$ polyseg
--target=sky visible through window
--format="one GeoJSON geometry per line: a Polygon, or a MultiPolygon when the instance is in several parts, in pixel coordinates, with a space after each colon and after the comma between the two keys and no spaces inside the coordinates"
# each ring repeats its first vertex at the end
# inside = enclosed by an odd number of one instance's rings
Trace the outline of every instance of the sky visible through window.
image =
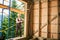
{"type": "MultiPolygon", "coordinates": [[[[24,4],[22,5],[22,2],[19,1],[18,0],[15,1],[17,2],[17,9],[19,5],[19,8],[21,10],[24,11],[24,4]]],[[[9,6],[9,1],[4,1],[4,5],[9,6]]],[[[5,10],[3,14],[6,15],[6,13],[8,13],[8,10],[5,9],[5,10]],[[5,14],[4,14],[5,13],[5,14]]],[[[1,15],[2,9],[0,8],[0,15],[1,15]]],[[[0,0],[0,4],[2,4],[2,0],[0,0]]],[[[12,5],[12,2],[11,2],[12,5]]]]}
{"type": "MultiPolygon", "coordinates": [[[[22,5],[22,2],[21,2],[17,0],[16,0],[17,4],[18,7],[19,5],[19,9],[23,11],[24,11],[24,5],[22,5]]],[[[9,10],[8,9],[4,9],[3,14],[3,16],[8,16],[9,12],[9,10]]],[[[1,22],[2,12],[2,8],[0,8],[0,28],[1,26],[1,22]]],[[[4,0],[4,4],[4,5],[9,6],[9,0],[4,0]]],[[[3,0],[0,0],[0,3],[1,5],[3,0]]],[[[11,5],[12,3],[12,1],[14,0],[11,0],[11,5]]]]}

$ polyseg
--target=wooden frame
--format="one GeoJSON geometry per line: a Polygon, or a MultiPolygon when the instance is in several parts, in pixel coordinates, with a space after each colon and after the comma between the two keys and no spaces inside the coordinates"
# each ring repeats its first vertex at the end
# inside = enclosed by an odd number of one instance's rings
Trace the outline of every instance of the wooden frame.
{"type": "MultiPolygon", "coordinates": [[[[23,2],[25,6],[24,5],[25,11],[22,11],[18,9],[10,7],[10,11],[13,11],[18,13],[23,14],[25,15],[24,26],[24,37],[28,36],[27,35],[27,2],[18,0],[18,1],[23,2]]],[[[0,8],[8,9],[8,6],[1,4],[0,3],[0,8]]]]}
{"type": "MultiPolygon", "coordinates": [[[[23,13],[25,12],[18,9],[10,7],[10,10],[16,12],[24,14],[23,13]]],[[[8,9],[8,6],[1,4],[0,3],[0,8],[3,8],[8,9]]]]}

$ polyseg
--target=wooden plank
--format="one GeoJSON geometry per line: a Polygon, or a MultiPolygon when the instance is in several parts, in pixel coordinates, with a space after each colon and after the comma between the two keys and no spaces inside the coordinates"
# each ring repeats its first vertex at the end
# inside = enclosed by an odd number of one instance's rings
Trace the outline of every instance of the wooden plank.
{"type": "Polygon", "coordinates": [[[24,3],[28,3],[26,2],[21,0],[17,0],[24,3]]]}
{"type": "MultiPolygon", "coordinates": [[[[18,9],[10,7],[10,10],[18,13],[24,14],[24,11],[22,11],[18,9]]],[[[0,4],[0,8],[3,8],[8,9],[8,6],[0,4]]]]}
{"type": "Polygon", "coordinates": [[[26,38],[27,37],[14,37],[16,38],[11,38],[7,40],[18,40],[18,39],[22,40],[26,38]]]}

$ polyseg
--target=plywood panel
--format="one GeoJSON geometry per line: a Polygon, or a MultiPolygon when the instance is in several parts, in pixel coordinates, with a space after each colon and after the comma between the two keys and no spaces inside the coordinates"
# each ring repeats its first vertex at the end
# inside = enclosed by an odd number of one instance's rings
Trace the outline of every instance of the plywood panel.
{"type": "Polygon", "coordinates": [[[49,8],[50,6],[49,11],[50,9],[50,13],[51,19],[50,17],[51,27],[51,38],[56,38],[54,39],[58,38],[58,4],[57,0],[51,0],[50,3],[49,8]]]}
{"type": "Polygon", "coordinates": [[[41,17],[42,15],[41,20],[41,29],[42,27],[41,32],[41,37],[47,38],[47,27],[49,26],[45,25],[48,23],[48,4],[47,0],[41,0],[44,1],[40,4],[42,5],[41,8],[41,17]]]}
{"type": "Polygon", "coordinates": [[[44,26],[47,22],[48,24],[48,21],[47,16],[43,16],[42,19],[42,26],[44,26]]]}
{"type": "Polygon", "coordinates": [[[58,18],[54,19],[51,23],[51,38],[52,36],[53,34],[53,38],[57,38],[58,36],[58,18]]]}
{"type": "Polygon", "coordinates": [[[35,36],[39,36],[39,8],[39,3],[36,3],[35,1],[34,6],[34,20],[33,24],[34,26],[33,25],[34,30],[33,28],[34,32],[35,34],[33,35],[35,36]],[[35,33],[37,30],[38,32],[36,33],[35,33]]]}
{"type": "Polygon", "coordinates": [[[42,19],[41,23],[43,24],[40,25],[44,26],[48,21],[48,10],[49,9],[46,8],[42,9],[41,15],[42,13],[41,21],[42,19]]]}
{"type": "Polygon", "coordinates": [[[45,26],[41,31],[41,35],[42,37],[47,38],[47,26],[45,26]]]}
{"type": "Polygon", "coordinates": [[[35,12],[34,16],[39,16],[39,9],[35,9],[37,10],[34,10],[34,14],[35,12]]]}
{"type": "Polygon", "coordinates": [[[35,2],[34,7],[34,9],[39,8],[39,2],[37,5],[35,2]]]}
{"type": "Polygon", "coordinates": [[[49,1],[47,0],[41,0],[42,3],[49,1]]]}
{"type": "Polygon", "coordinates": [[[54,39],[58,39],[58,35],[57,37],[58,33],[55,34],[51,34],[51,38],[54,39]]]}
{"type": "Polygon", "coordinates": [[[48,9],[46,8],[42,9],[41,8],[41,12],[44,17],[46,15],[47,17],[48,13],[48,9]]]}
{"type": "Polygon", "coordinates": [[[54,19],[52,22],[51,20],[51,25],[54,24],[54,25],[58,25],[58,18],[54,19]]]}
{"type": "Polygon", "coordinates": [[[57,6],[58,6],[58,1],[51,1],[50,3],[50,7],[57,6]]]}
{"type": "Polygon", "coordinates": [[[40,36],[38,35],[39,33],[39,27],[38,29],[39,25],[39,24],[34,23],[34,36],[40,36]]]}
{"type": "Polygon", "coordinates": [[[57,25],[53,25],[52,23],[51,28],[51,32],[53,33],[57,33],[58,32],[58,28],[57,25]]]}
{"type": "Polygon", "coordinates": [[[50,8],[51,10],[51,15],[57,15],[58,13],[58,7],[54,7],[50,8]]]}
{"type": "Polygon", "coordinates": [[[48,2],[45,2],[41,4],[43,6],[40,8],[47,8],[48,7],[47,3],[48,5],[48,2]]]}
{"type": "Polygon", "coordinates": [[[39,23],[39,16],[34,16],[34,23],[39,23]]]}
{"type": "Polygon", "coordinates": [[[47,26],[49,25],[46,25],[42,30],[41,28],[42,32],[47,32],[47,26]]]}
{"type": "Polygon", "coordinates": [[[50,8],[51,12],[50,10],[51,16],[51,21],[55,16],[57,19],[58,12],[58,8],[57,7],[54,7],[50,8]]]}

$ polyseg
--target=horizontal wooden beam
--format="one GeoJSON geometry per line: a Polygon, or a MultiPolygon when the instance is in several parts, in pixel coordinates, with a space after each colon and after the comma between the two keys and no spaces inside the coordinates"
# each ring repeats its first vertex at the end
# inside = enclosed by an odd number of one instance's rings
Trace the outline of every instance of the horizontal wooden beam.
{"type": "Polygon", "coordinates": [[[24,3],[28,3],[22,0],[17,0],[24,3]]]}
{"type": "MultiPolygon", "coordinates": [[[[19,13],[24,14],[24,11],[22,11],[18,9],[10,7],[10,11],[13,11],[19,13]]],[[[0,8],[3,8],[8,9],[8,6],[1,4],[0,3],[0,8]]]]}

